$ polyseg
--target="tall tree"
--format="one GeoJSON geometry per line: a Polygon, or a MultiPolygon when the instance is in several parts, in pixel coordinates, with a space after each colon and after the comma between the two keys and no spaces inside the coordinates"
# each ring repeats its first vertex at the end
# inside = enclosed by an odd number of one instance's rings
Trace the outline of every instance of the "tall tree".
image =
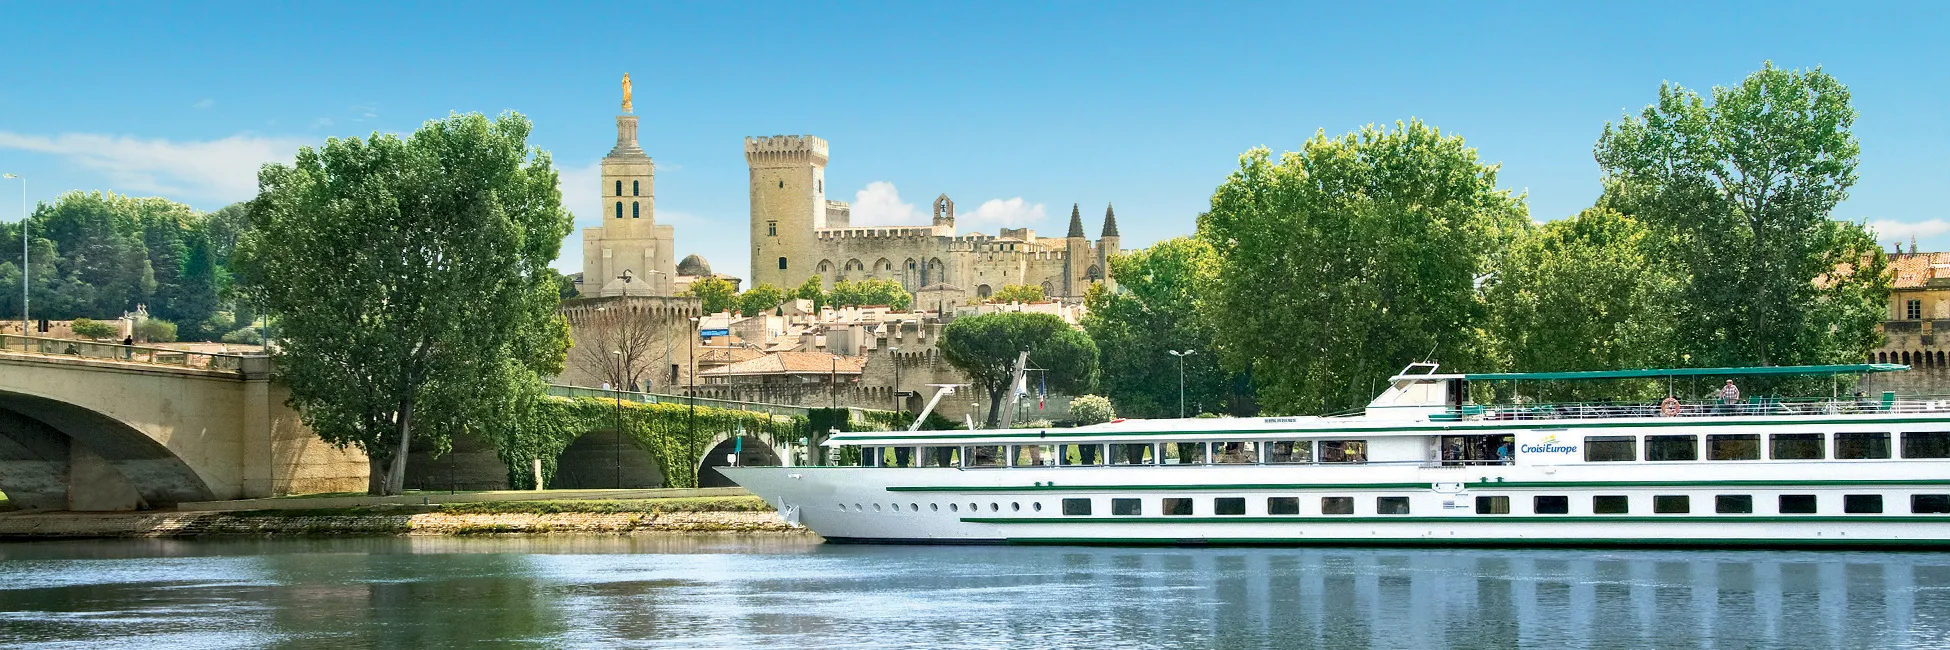
{"type": "Polygon", "coordinates": [[[871,278],[858,281],[842,280],[836,282],[831,292],[826,295],[826,303],[838,306],[860,306],[885,305],[897,311],[906,310],[912,301],[912,296],[896,281],[889,279],[876,279],[871,278]]]}
{"type": "Polygon", "coordinates": [[[1098,351],[1088,336],[1070,326],[1057,316],[1039,313],[1004,312],[957,319],[944,330],[939,346],[944,359],[967,375],[974,384],[986,392],[990,401],[987,424],[992,427],[998,422],[1003,401],[1015,389],[1010,383],[1020,351],[1030,351],[1030,368],[1042,369],[1040,384],[1055,392],[1077,395],[1090,391],[1096,380],[1098,351]]]}
{"type": "Polygon", "coordinates": [[[1041,285],[1007,284],[998,289],[990,296],[989,301],[997,303],[1024,303],[1039,302],[1045,299],[1041,285]]]}
{"type": "Polygon", "coordinates": [[[1215,191],[1209,212],[1199,217],[1199,234],[1218,254],[1218,280],[1202,305],[1214,325],[1222,358],[1233,370],[1251,369],[1261,405],[1270,412],[1309,413],[1357,408],[1371,397],[1378,383],[1407,363],[1428,358],[1465,366],[1478,355],[1475,331],[1482,315],[1473,282],[1491,269],[1498,250],[1530,225],[1522,199],[1496,187],[1496,166],[1483,163],[1459,136],[1446,136],[1417,120],[1389,130],[1371,127],[1333,139],[1320,134],[1276,162],[1264,147],[1242,155],[1240,168],[1215,191]]]}
{"type": "Polygon", "coordinates": [[[443,448],[458,431],[488,432],[517,421],[520,408],[540,395],[541,376],[560,373],[567,344],[566,324],[555,314],[559,290],[548,268],[570,226],[547,153],[527,146],[529,120],[511,112],[492,121],[477,113],[428,122],[406,139],[375,133],[369,139],[329,139],[322,148],[300,148],[293,165],[268,165],[259,173],[260,193],[250,206],[251,229],[244,234],[236,252],[238,269],[250,292],[279,323],[277,361],[305,422],[326,441],[362,448],[372,462],[371,493],[398,494],[403,486],[409,444],[420,435],[443,448]]]}
{"type": "Polygon", "coordinates": [[[735,288],[729,281],[716,277],[703,277],[693,281],[680,295],[699,298],[703,313],[715,314],[732,309],[737,305],[735,288]]]}
{"type": "Polygon", "coordinates": [[[1607,179],[1611,205],[1673,235],[1667,257],[1692,275],[1683,295],[1680,337],[1693,348],[1695,362],[1704,365],[1784,365],[1862,360],[1877,342],[1873,328],[1888,292],[1881,253],[1860,225],[1832,221],[1832,210],[1855,181],[1860,146],[1850,131],[1855,115],[1846,86],[1818,68],[1806,72],[1778,69],[1769,62],[1735,86],[1713,88],[1710,101],[1674,83],[1662,85],[1656,103],[1616,124],[1606,124],[1594,154],[1607,179]]]}
{"type": "Polygon", "coordinates": [[[813,300],[815,311],[827,304],[828,297],[823,288],[823,284],[819,276],[809,276],[807,280],[794,290],[789,297],[795,299],[813,300]]]}
{"type": "Polygon", "coordinates": [[[1249,405],[1231,395],[1244,382],[1221,367],[1213,329],[1197,307],[1203,293],[1210,290],[1217,271],[1217,255],[1206,242],[1190,236],[1161,241],[1151,247],[1114,256],[1109,263],[1120,290],[1110,291],[1102,284],[1093,285],[1086,297],[1087,314],[1081,323],[1099,350],[1102,390],[1124,415],[1149,418],[1177,417],[1179,413],[1180,369],[1183,363],[1184,399],[1188,415],[1249,405]],[[1172,352],[1191,353],[1178,358],[1172,352]]]}
{"type": "Polygon", "coordinates": [[[683,342],[688,326],[675,327],[664,313],[633,309],[619,301],[590,313],[586,311],[573,322],[574,345],[569,352],[569,364],[619,390],[650,391],[655,380],[653,371],[670,358],[673,347],[683,342]]]}
{"type": "Polygon", "coordinates": [[[784,291],[778,287],[762,283],[738,295],[739,311],[746,316],[755,316],[769,314],[787,299],[784,291]]]}

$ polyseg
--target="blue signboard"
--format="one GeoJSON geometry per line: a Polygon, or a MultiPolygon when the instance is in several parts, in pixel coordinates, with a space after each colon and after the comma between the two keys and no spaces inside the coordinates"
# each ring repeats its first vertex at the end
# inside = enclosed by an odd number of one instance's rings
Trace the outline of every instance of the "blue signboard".
{"type": "Polygon", "coordinates": [[[722,337],[729,336],[729,329],[704,329],[700,331],[700,337],[722,337]]]}

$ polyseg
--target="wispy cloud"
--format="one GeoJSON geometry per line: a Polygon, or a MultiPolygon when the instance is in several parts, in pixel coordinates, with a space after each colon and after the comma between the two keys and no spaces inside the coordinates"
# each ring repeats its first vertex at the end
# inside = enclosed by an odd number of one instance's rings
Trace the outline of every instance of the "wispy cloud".
{"type": "Polygon", "coordinates": [[[869,183],[865,188],[856,192],[855,200],[851,205],[851,223],[863,225],[900,225],[920,223],[922,216],[913,203],[903,202],[895,185],[886,181],[875,181],[869,183]]]}
{"type": "Polygon", "coordinates": [[[1028,203],[1022,196],[1009,199],[989,199],[972,212],[958,215],[958,219],[981,224],[993,224],[1012,227],[1017,227],[1042,220],[1047,216],[1045,205],[1041,203],[1028,203]]]}
{"type": "Polygon", "coordinates": [[[1930,219],[1930,220],[1911,222],[1891,220],[1874,220],[1868,225],[1883,239],[1894,241],[1914,237],[1921,238],[1937,236],[1950,231],[1950,223],[1942,219],[1930,219]]]}
{"type": "Polygon", "coordinates": [[[239,135],[211,141],[178,141],[80,133],[69,133],[50,136],[21,134],[0,131],[0,149],[14,149],[53,155],[78,166],[103,173],[111,184],[120,191],[164,194],[184,198],[232,201],[248,199],[256,193],[257,170],[266,163],[290,161],[300,146],[314,143],[306,139],[239,135]]]}
{"type": "Polygon", "coordinates": [[[597,161],[581,167],[558,167],[558,186],[562,196],[563,207],[569,210],[575,219],[576,228],[581,228],[602,226],[604,215],[600,203],[601,162],[597,161]]]}
{"type": "Polygon", "coordinates": [[[196,109],[207,109],[213,107],[216,103],[214,99],[210,98],[206,98],[192,104],[192,107],[196,109]]]}
{"type": "Polygon", "coordinates": [[[330,117],[321,117],[314,120],[311,124],[311,128],[316,129],[333,126],[336,123],[330,117]]]}

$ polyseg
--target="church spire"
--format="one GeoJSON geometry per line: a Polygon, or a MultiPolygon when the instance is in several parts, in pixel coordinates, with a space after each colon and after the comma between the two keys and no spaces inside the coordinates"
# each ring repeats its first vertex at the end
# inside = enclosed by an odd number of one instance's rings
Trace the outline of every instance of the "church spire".
{"type": "Polygon", "coordinates": [[[1106,212],[1100,237],[1119,237],[1119,234],[1113,207],[1109,204],[1107,204],[1106,212]]]}
{"type": "Polygon", "coordinates": [[[1080,211],[1078,205],[1073,203],[1073,209],[1069,225],[1067,237],[1072,238],[1082,238],[1086,237],[1080,217],[1080,211]]]}

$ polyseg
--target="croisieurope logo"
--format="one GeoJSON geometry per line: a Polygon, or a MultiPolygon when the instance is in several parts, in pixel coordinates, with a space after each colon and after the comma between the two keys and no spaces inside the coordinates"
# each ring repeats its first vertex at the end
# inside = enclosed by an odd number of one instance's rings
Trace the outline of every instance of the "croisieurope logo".
{"type": "Polygon", "coordinates": [[[1552,454],[1572,454],[1577,452],[1577,446],[1572,444],[1559,444],[1557,436],[1553,434],[1544,437],[1536,445],[1521,445],[1518,450],[1523,453],[1552,454]]]}

